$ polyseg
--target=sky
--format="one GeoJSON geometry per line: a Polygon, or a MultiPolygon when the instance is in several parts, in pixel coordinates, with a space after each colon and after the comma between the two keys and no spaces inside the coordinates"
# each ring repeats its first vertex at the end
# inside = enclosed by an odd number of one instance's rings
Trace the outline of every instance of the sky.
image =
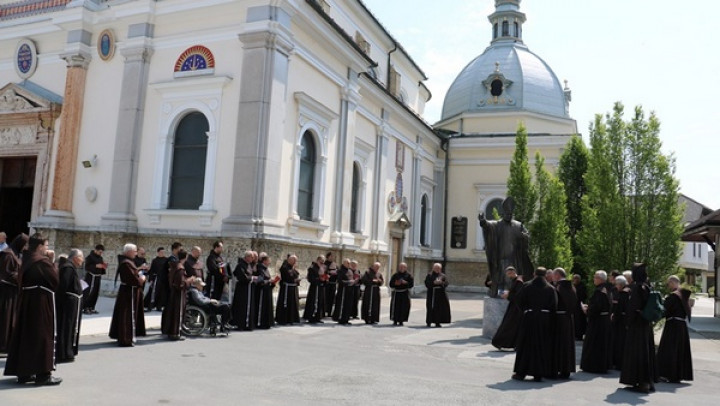
{"type": "MultiPolygon", "coordinates": [[[[520,9],[528,16],[523,28],[523,40],[529,49],[545,60],[561,81],[567,80],[572,92],[570,112],[587,144],[589,125],[596,115],[611,111],[616,101],[625,104],[626,120],[633,116],[634,106],[641,105],[647,114],[654,111],[661,123],[661,139],[664,153],[675,155],[682,193],[713,209],[720,209],[720,172],[712,166],[715,159],[720,159],[720,73],[719,30],[714,26],[720,13],[720,0],[679,1],[675,0],[522,0],[520,9]]],[[[425,119],[432,124],[439,120],[446,91],[463,68],[490,45],[491,28],[487,18],[494,10],[494,0],[362,0],[430,78],[425,83],[434,95],[426,107],[425,119]]]]}

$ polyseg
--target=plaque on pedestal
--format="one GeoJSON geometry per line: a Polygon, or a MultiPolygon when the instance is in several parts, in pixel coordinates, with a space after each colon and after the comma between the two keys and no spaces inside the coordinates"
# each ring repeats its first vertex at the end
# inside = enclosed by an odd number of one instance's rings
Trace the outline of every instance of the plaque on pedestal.
{"type": "Polygon", "coordinates": [[[494,298],[486,297],[484,301],[482,337],[489,339],[492,339],[499,327],[501,323],[507,308],[509,302],[507,300],[499,298],[494,298]]]}

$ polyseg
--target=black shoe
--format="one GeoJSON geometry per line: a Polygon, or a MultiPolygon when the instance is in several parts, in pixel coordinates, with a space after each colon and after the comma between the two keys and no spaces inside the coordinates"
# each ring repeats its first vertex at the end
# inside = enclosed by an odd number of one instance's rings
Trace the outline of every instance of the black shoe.
{"type": "Polygon", "coordinates": [[[176,336],[169,336],[169,339],[172,341],[183,341],[186,339],[182,336],[178,336],[180,335],[176,336]]]}
{"type": "Polygon", "coordinates": [[[62,378],[50,375],[48,376],[35,381],[35,385],[42,386],[51,386],[58,385],[62,382],[62,378]]]}
{"type": "Polygon", "coordinates": [[[427,323],[427,327],[430,328],[431,327],[431,323],[427,323]]]}
{"type": "Polygon", "coordinates": [[[564,380],[568,380],[570,376],[570,374],[568,373],[558,374],[559,379],[564,380]]]}
{"type": "Polygon", "coordinates": [[[59,359],[55,362],[60,363],[71,363],[75,361],[75,357],[71,357],[63,359],[59,359]]]}
{"type": "Polygon", "coordinates": [[[533,381],[538,382],[542,382],[542,377],[540,376],[534,376],[533,381]]]}
{"type": "Polygon", "coordinates": [[[403,322],[399,322],[398,325],[400,326],[404,326],[404,323],[403,322]]]}
{"type": "Polygon", "coordinates": [[[442,326],[441,327],[440,323],[436,323],[435,326],[437,328],[441,328],[442,326]]]}
{"type": "Polygon", "coordinates": [[[522,381],[525,379],[525,375],[513,374],[511,378],[514,380],[522,381]]]}
{"type": "Polygon", "coordinates": [[[24,384],[35,381],[36,377],[34,375],[32,376],[26,376],[18,377],[17,379],[17,383],[20,384],[24,384]]]}

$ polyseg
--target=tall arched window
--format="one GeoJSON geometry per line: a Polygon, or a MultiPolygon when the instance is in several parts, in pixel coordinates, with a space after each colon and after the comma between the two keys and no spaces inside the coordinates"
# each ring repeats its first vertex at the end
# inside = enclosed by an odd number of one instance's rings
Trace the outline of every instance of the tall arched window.
{"type": "Polygon", "coordinates": [[[514,22],[514,36],[518,38],[520,38],[519,25],[517,22],[514,22]]]}
{"type": "Polygon", "coordinates": [[[313,204],[316,160],[316,148],[312,133],[307,131],[302,135],[301,145],[298,192],[298,204],[297,211],[300,218],[304,220],[313,221],[313,204]]]}
{"type": "Polygon", "coordinates": [[[498,23],[495,23],[493,27],[493,39],[496,39],[498,36],[498,23]]]}
{"type": "Polygon", "coordinates": [[[420,214],[420,244],[424,246],[429,246],[429,240],[427,231],[428,215],[428,196],[424,193],[421,199],[420,214]]]}
{"type": "Polygon", "coordinates": [[[358,164],[354,162],[353,167],[352,187],[351,196],[351,232],[356,233],[361,233],[360,220],[360,192],[361,172],[358,164]]]}
{"type": "Polygon", "coordinates": [[[198,210],[203,202],[205,174],[207,153],[209,124],[207,118],[201,112],[191,112],[181,119],[175,132],[173,147],[172,170],[170,175],[168,209],[198,210]]]}
{"type": "Polygon", "coordinates": [[[503,21],[502,26],[502,36],[509,36],[509,25],[508,21],[503,21]]]}

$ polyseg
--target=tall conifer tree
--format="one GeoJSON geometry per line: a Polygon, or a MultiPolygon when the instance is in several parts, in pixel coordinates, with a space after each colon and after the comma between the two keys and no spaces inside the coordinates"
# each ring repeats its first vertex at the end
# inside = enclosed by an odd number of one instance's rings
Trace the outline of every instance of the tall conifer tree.
{"type": "Polygon", "coordinates": [[[582,198],[586,194],[585,177],[588,165],[589,153],[581,137],[575,134],[567,145],[560,158],[558,170],[558,177],[564,186],[566,199],[567,220],[566,220],[573,258],[573,262],[572,273],[576,274],[587,275],[587,271],[586,267],[582,265],[583,261],[583,255],[581,247],[578,241],[578,234],[582,227],[582,198]]]}
{"type": "Polygon", "coordinates": [[[514,218],[527,226],[533,219],[537,202],[537,191],[532,181],[532,177],[528,160],[527,140],[528,136],[525,125],[521,122],[518,126],[515,142],[516,146],[512,161],[510,163],[510,175],[507,182],[508,193],[515,201],[515,205],[514,218]]]}

